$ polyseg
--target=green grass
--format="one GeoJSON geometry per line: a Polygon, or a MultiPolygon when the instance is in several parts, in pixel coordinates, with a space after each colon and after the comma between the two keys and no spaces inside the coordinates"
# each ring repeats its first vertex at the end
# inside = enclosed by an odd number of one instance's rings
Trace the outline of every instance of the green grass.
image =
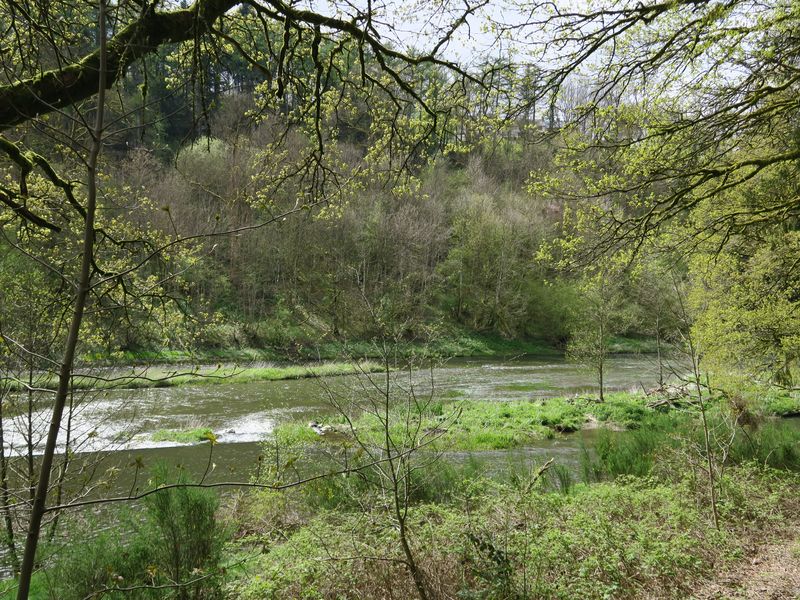
{"type": "MultiPolygon", "coordinates": [[[[655,354],[657,351],[656,339],[651,338],[613,337],[609,347],[610,354],[655,354]]],[[[662,352],[667,350],[668,346],[662,342],[662,352]]]]}
{"type": "Polygon", "coordinates": [[[116,365],[142,365],[213,362],[219,361],[228,362],[275,361],[287,359],[286,354],[271,348],[202,348],[191,351],[169,349],[153,350],[129,350],[117,352],[110,355],[101,353],[88,354],[82,357],[83,361],[89,364],[116,365]]]}
{"type": "Polygon", "coordinates": [[[767,415],[771,415],[781,417],[793,417],[800,416],[800,398],[794,395],[789,395],[785,393],[767,393],[762,401],[762,412],[767,415]]]}
{"type": "MultiPolygon", "coordinates": [[[[28,596],[29,600],[50,600],[51,597],[45,575],[40,572],[35,572],[32,578],[30,592],[28,596]]],[[[0,600],[14,600],[16,597],[17,585],[15,580],[5,580],[0,582],[0,600]]]]}
{"type": "Polygon", "coordinates": [[[551,389],[550,385],[544,382],[537,382],[533,383],[519,383],[502,385],[495,388],[499,391],[523,392],[545,390],[551,389]]]}
{"type": "MultiPolygon", "coordinates": [[[[297,330],[290,344],[258,347],[217,347],[197,348],[190,351],[173,349],[143,349],[119,351],[110,354],[97,352],[84,355],[81,360],[87,364],[110,365],[139,365],[220,362],[285,361],[299,360],[310,361],[328,360],[335,361],[347,356],[365,359],[382,357],[383,345],[367,339],[349,341],[316,339],[311,333],[297,330]]],[[[454,328],[450,331],[430,340],[399,341],[393,344],[393,352],[397,358],[420,357],[463,357],[478,356],[497,357],[527,355],[549,357],[563,356],[563,349],[546,340],[525,338],[507,339],[497,334],[477,332],[454,328]]],[[[648,338],[633,338],[617,337],[612,340],[610,352],[616,354],[656,353],[655,340],[648,338]]]]}
{"type": "MultiPolygon", "coordinates": [[[[37,568],[43,576],[40,587],[47,590],[47,594],[35,597],[63,600],[84,600],[88,598],[104,598],[108,600],[171,598],[222,598],[218,592],[223,545],[229,538],[228,531],[216,517],[220,501],[213,491],[190,486],[165,489],[149,495],[136,508],[120,505],[106,505],[101,515],[86,511],[77,518],[62,517],[58,538],[51,542],[43,537],[37,556],[41,561],[37,568]],[[181,582],[179,594],[172,594],[176,582],[181,582]],[[120,586],[129,590],[112,591],[120,586]]],[[[193,483],[180,467],[172,470],[160,463],[151,471],[149,484],[156,488],[171,484],[193,483]]]]}
{"type": "MultiPolygon", "coordinates": [[[[627,419],[639,426],[623,431],[602,430],[586,459],[591,469],[583,483],[558,463],[535,483],[536,462],[506,469],[499,477],[474,463],[456,467],[441,461],[426,467],[427,454],[417,458],[423,466],[412,475],[408,528],[412,531],[418,558],[433,583],[450,597],[492,599],[526,597],[559,598],[594,598],[687,597],[698,582],[728,568],[758,536],[765,540],[800,516],[800,430],[785,422],[767,419],[758,426],[738,431],[716,483],[721,530],[712,526],[701,441],[703,433],[698,412],[647,410],[644,398],[630,394],[612,394],[606,403],[561,399],[544,402],[448,402],[422,419],[448,424],[456,449],[503,448],[530,441],[541,426],[548,430],[586,419],[627,419]],[[449,420],[450,411],[457,406],[463,409],[449,420]]],[[[270,492],[252,496],[243,512],[241,546],[269,547],[269,554],[251,554],[247,568],[229,583],[228,593],[241,599],[338,597],[362,592],[371,596],[388,595],[388,586],[397,597],[413,597],[413,586],[402,560],[391,516],[387,514],[380,478],[371,471],[361,475],[318,480],[308,488],[292,490],[290,498],[270,492]],[[329,561],[329,556],[349,556],[352,548],[379,561],[329,561]]],[[[711,406],[708,413],[715,447],[731,437],[720,407],[711,406]]],[[[296,424],[279,432],[283,439],[306,443],[320,439],[304,427],[296,424]]],[[[368,436],[374,425],[366,416],[354,422],[368,436]]]]}
{"type": "MultiPolygon", "coordinates": [[[[521,339],[509,340],[497,335],[461,332],[428,341],[401,341],[393,344],[393,352],[400,358],[416,357],[420,358],[431,357],[440,357],[444,358],[477,356],[498,357],[524,355],[551,356],[562,356],[562,352],[543,340],[521,339]]],[[[310,343],[294,349],[302,356],[319,357],[326,359],[336,359],[346,355],[361,358],[379,358],[383,351],[382,345],[366,340],[358,340],[350,342],[326,341],[318,344],[310,343]]]]}
{"type": "MultiPolygon", "coordinates": [[[[595,481],[624,476],[648,476],[659,466],[669,469],[669,464],[678,452],[686,452],[689,444],[698,460],[704,460],[704,434],[698,414],[672,412],[668,413],[649,413],[641,420],[638,428],[623,432],[600,431],[591,448],[585,448],[582,460],[584,481],[595,481]]],[[[800,429],[787,422],[767,420],[755,426],[731,428],[729,419],[723,419],[715,409],[708,414],[711,445],[715,450],[715,459],[719,461],[724,449],[726,467],[753,463],[781,470],[800,472],[800,429]]]]}
{"type": "Polygon", "coordinates": [[[800,539],[799,539],[797,540],[796,540],[792,547],[791,546],[790,552],[792,556],[795,560],[800,560],[800,539]]]}
{"type": "MultiPolygon", "coordinates": [[[[332,362],[315,365],[270,367],[241,367],[233,365],[222,365],[190,369],[184,372],[179,369],[168,369],[161,367],[152,367],[137,375],[131,374],[121,374],[103,379],[78,375],[73,378],[73,389],[134,389],[172,387],[189,384],[193,385],[241,383],[260,381],[270,381],[346,375],[362,372],[374,372],[382,370],[382,366],[373,362],[363,362],[356,364],[349,362],[332,362]]],[[[55,389],[58,380],[54,375],[36,382],[37,387],[47,389],[55,389]]],[[[12,384],[11,389],[21,389],[21,386],[12,384]]]]}
{"type": "Polygon", "coordinates": [[[443,399],[451,399],[462,398],[466,396],[466,392],[462,390],[454,389],[448,389],[450,390],[445,390],[439,394],[439,397],[443,399]]]}
{"type": "MultiPolygon", "coordinates": [[[[588,426],[630,430],[631,434],[621,438],[613,431],[601,432],[599,445],[616,443],[617,438],[626,440],[624,447],[610,449],[608,461],[619,461],[619,465],[606,464],[604,472],[642,475],[650,471],[650,452],[679,433],[687,434],[687,422],[695,423],[695,411],[662,413],[647,406],[647,399],[643,394],[624,392],[607,393],[605,403],[583,398],[555,398],[526,401],[483,401],[446,398],[433,403],[419,414],[407,415],[402,407],[393,409],[389,418],[391,435],[400,446],[408,442],[405,435],[407,416],[412,425],[420,423],[420,430],[438,438],[432,447],[456,451],[502,450],[522,447],[559,434],[578,431],[588,426]]],[[[795,459],[800,463],[800,430],[787,423],[767,423],[755,434],[737,436],[730,453],[778,467],[793,468],[795,459]]],[[[320,437],[302,423],[288,423],[278,427],[277,434],[283,445],[304,444],[349,445],[347,435],[320,437]]],[[[367,413],[354,417],[353,424],[359,438],[381,445],[383,433],[381,420],[372,414],[367,413]]],[[[342,417],[327,417],[326,423],[337,425],[342,432],[349,430],[342,417]]]]}
{"type": "MultiPolygon", "coordinates": [[[[383,351],[383,344],[368,340],[341,341],[337,340],[319,340],[312,337],[298,337],[288,346],[249,348],[200,348],[190,351],[169,349],[153,350],[129,350],[108,354],[98,353],[85,355],[82,360],[88,364],[119,365],[195,363],[222,361],[229,362],[299,360],[313,361],[324,360],[340,360],[344,357],[354,357],[362,359],[381,358],[383,351]]],[[[491,356],[497,357],[522,355],[561,356],[563,352],[546,341],[534,339],[507,339],[495,334],[455,331],[432,340],[399,341],[393,344],[393,352],[397,358],[422,357],[491,356]]]]}
{"type": "MultiPolygon", "coordinates": [[[[637,394],[615,393],[609,395],[605,403],[569,398],[557,398],[533,401],[499,401],[447,400],[435,402],[420,414],[410,414],[412,424],[420,423],[420,431],[430,431],[438,437],[434,447],[458,451],[500,450],[522,447],[538,440],[551,438],[558,433],[574,432],[584,427],[590,419],[603,423],[614,423],[634,428],[645,416],[653,411],[645,407],[644,397],[637,394]]],[[[276,435],[282,445],[305,444],[347,444],[346,436],[331,440],[316,435],[305,424],[288,423],[278,427],[276,435]]],[[[352,421],[359,437],[372,443],[380,444],[383,432],[380,419],[366,412],[352,421]]],[[[405,440],[406,414],[401,406],[390,412],[391,435],[402,445],[405,440]]],[[[333,417],[333,424],[344,423],[342,417],[333,417]]],[[[347,431],[347,427],[341,426],[342,431],[347,431]]],[[[331,423],[330,416],[326,422],[331,423]]]]}
{"type": "Polygon", "coordinates": [[[673,448],[677,443],[677,437],[673,434],[679,431],[684,421],[688,418],[684,415],[654,413],[647,416],[639,428],[624,432],[600,431],[590,448],[583,447],[582,463],[583,477],[585,481],[597,481],[624,475],[645,476],[650,474],[657,459],[669,448],[673,448]]]}
{"type": "Polygon", "coordinates": [[[581,401],[581,405],[585,407],[586,412],[601,423],[612,423],[627,428],[634,429],[639,427],[644,419],[655,411],[646,406],[646,398],[640,393],[615,392],[607,394],[605,402],[581,401]]]}
{"type": "Polygon", "coordinates": [[[766,421],[754,429],[740,431],[739,435],[735,436],[729,450],[729,461],[735,464],[751,461],[777,468],[796,471],[800,472],[800,428],[784,421],[766,421]]]}
{"type": "Polygon", "coordinates": [[[181,443],[188,443],[206,441],[215,439],[213,432],[210,428],[204,427],[197,428],[178,430],[163,429],[152,432],[151,439],[158,442],[165,441],[181,443]]]}

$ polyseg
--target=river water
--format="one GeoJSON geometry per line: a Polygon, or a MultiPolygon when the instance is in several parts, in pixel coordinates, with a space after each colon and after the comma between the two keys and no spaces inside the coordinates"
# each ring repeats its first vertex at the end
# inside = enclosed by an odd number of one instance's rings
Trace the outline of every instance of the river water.
{"type": "MultiPolygon", "coordinates": [[[[291,420],[307,421],[314,419],[322,421],[334,411],[327,399],[326,390],[331,386],[352,387],[356,382],[354,377],[346,376],[322,381],[313,379],[196,385],[134,390],[113,390],[88,394],[79,401],[71,422],[72,448],[82,453],[106,453],[102,465],[118,464],[123,473],[121,486],[129,485],[124,474],[137,459],[146,466],[160,460],[185,466],[192,472],[202,474],[209,462],[209,445],[154,441],[151,436],[158,430],[210,427],[220,442],[213,450],[214,471],[207,480],[246,480],[256,464],[262,441],[269,438],[276,425],[291,420]]],[[[467,358],[453,359],[430,370],[422,370],[412,376],[412,380],[422,391],[433,383],[435,393],[447,397],[457,396],[463,401],[490,399],[500,401],[592,393],[596,387],[593,374],[562,359],[549,357],[508,359],[467,358]]],[[[657,379],[655,362],[649,357],[630,356],[610,358],[605,379],[609,390],[625,390],[651,386],[657,379]]],[[[576,460],[584,437],[593,433],[586,432],[542,441],[524,452],[545,458],[555,455],[568,464],[576,460]]],[[[19,452],[26,443],[21,419],[9,419],[5,426],[7,451],[19,452]]],[[[42,434],[50,412],[45,406],[34,415],[42,434]]],[[[44,443],[41,435],[34,440],[34,446],[41,447],[44,443]]]]}

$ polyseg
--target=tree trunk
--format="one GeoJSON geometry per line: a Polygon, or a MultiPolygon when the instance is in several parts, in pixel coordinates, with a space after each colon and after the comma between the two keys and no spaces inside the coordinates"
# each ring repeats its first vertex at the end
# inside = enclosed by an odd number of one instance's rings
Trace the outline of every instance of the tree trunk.
{"type": "Polygon", "coordinates": [[[661,345],[660,324],[660,320],[658,314],[656,317],[656,327],[655,331],[656,335],[656,340],[657,356],[659,375],[659,388],[662,389],[664,388],[664,369],[663,365],[661,345]]]}
{"type": "Polygon", "coordinates": [[[90,287],[92,257],[94,250],[94,231],[97,195],[97,165],[102,143],[106,80],[106,19],[105,0],[100,0],[98,22],[100,47],[99,52],[99,80],[95,124],[92,133],[92,142],[87,163],[87,199],[80,272],[71,320],[60,369],[58,385],[34,500],[32,508],[18,584],[16,600],[28,600],[31,579],[35,565],[36,553],[41,531],[41,525],[45,512],[52,468],[64,410],[71,386],[75,355],[90,287]]]}
{"type": "Polygon", "coordinates": [[[602,359],[600,360],[598,372],[599,376],[599,397],[601,402],[604,402],[604,364],[602,359]]]}
{"type": "Polygon", "coordinates": [[[5,544],[8,551],[12,568],[16,573],[19,569],[19,559],[16,546],[13,523],[10,506],[11,501],[8,482],[8,458],[5,452],[5,441],[4,437],[5,431],[3,425],[3,404],[7,390],[0,390],[0,505],[3,514],[5,529],[5,544]]]}

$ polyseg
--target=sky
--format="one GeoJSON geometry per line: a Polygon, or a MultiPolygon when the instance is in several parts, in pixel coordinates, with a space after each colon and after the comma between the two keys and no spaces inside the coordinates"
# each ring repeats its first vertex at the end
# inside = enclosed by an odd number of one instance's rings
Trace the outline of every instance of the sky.
{"type": "MultiPolygon", "coordinates": [[[[415,0],[411,2],[400,0],[377,0],[370,3],[374,16],[375,26],[384,41],[390,41],[393,46],[404,49],[412,48],[423,52],[434,48],[442,37],[459,21],[468,7],[475,9],[457,28],[449,41],[439,49],[440,57],[467,65],[476,64],[486,59],[507,55],[510,51],[522,54],[526,49],[532,32],[523,26],[531,17],[522,5],[502,0],[415,0]],[[517,28],[512,35],[499,33],[496,24],[502,24],[517,28]]],[[[350,18],[358,12],[366,13],[369,0],[349,0],[333,2],[329,0],[308,0],[307,5],[310,9],[329,14],[337,14],[350,18]]]]}

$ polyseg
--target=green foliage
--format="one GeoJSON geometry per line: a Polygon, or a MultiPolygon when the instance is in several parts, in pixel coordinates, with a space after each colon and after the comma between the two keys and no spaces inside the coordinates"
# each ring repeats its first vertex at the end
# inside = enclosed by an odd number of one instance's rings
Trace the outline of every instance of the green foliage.
{"type": "MultiPolygon", "coordinates": [[[[670,458],[677,452],[702,455],[704,433],[696,415],[673,413],[651,413],[642,420],[638,428],[625,432],[599,431],[593,445],[585,447],[582,456],[582,470],[585,481],[595,481],[627,475],[646,476],[661,468],[669,469],[670,458]]],[[[777,469],[800,471],[800,430],[791,423],[769,420],[754,427],[735,425],[716,411],[709,416],[709,427],[713,442],[720,445],[718,461],[724,452],[725,466],[746,464],[752,462],[777,469]]]]}
{"type": "Polygon", "coordinates": [[[583,364],[596,374],[599,387],[600,400],[604,400],[605,373],[606,361],[611,351],[612,339],[632,329],[636,319],[636,314],[624,292],[626,282],[624,273],[620,272],[621,265],[604,265],[586,274],[579,288],[579,299],[570,318],[570,338],[567,348],[567,355],[570,359],[583,364]]]}
{"type": "Polygon", "coordinates": [[[574,313],[580,301],[580,291],[578,285],[570,279],[562,277],[550,279],[545,271],[535,276],[529,276],[526,280],[526,288],[525,293],[528,304],[525,326],[525,333],[532,336],[541,336],[553,345],[563,349],[570,336],[570,318],[574,313]]]}
{"type": "MultiPolygon", "coordinates": [[[[727,526],[720,533],[710,528],[699,500],[702,491],[679,473],[675,483],[627,477],[612,483],[571,486],[569,494],[551,494],[536,488],[521,494],[518,486],[477,479],[444,504],[424,504],[413,507],[410,514],[416,543],[428,580],[453,597],[493,599],[524,597],[569,598],[636,598],[646,594],[680,597],[689,594],[695,579],[715,572],[738,553],[737,527],[756,528],[796,514],[796,477],[746,466],[730,470],[729,481],[740,482],[725,495],[727,526]]],[[[334,597],[353,594],[411,593],[408,572],[393,565],[399,553],[392,536],[365,512],[323,512],[290,531],[284,541],[272,543],[269,554],[253,557],[246,574],[229,584],[229,594],[246,599],[334,597]],[[353,560],[333,563],[323,557],[343,556],[348,549],[353,560]]]]}
{"type": "Polygon", "coordinates": [[[517,383],[498,386],[496,389],[500,391],[518,391],[522,392],[527,391],[536,391],[550,388],[549,384],[545,382],[538,382],[534,383],[517,383]]]}
{"type": "MultiPolygon", "coordinates": [[[[778,384],[791,386],[800,356],[800,321],[797,317],[797,294],[800,284],[793,267],[800,255],[800,233],[773,227],[761,232],[738,236],[721,252],[696,253],[691,267],[695,282],[692,300],[697,316],[695,332],[712,366],[721,371],[753,374],[778,384]]],[[[775,191],[771,188],[757,191],[762,194],[771,194],[775,191]]]]}
{"type": "MultiPolygon", "coordinates": [[[[636,429],[654,410],[646,408],[643,397],[637,394],[613,393],[604,404],[585,399],[560,398],[526,401],[507,401],[445,400],[432,403],[422,414],[412,415],[411,426],[419,423],[421,430],[437,437],[432,447],[463,451],[495,450],[521,447],[540,439],[551,438],[558,433],[566,433],[581,430],[590,418],[600,422],[636,429]]],[[[298,423],[285,423],[276,428],[276,434],[283,445],[316,443],[329,448],[352,446],[352,440],[348,440],[348,425],[340,426],[343,435],[329,439],[315,434],[305,425],[298,423]]],[[[353,418],[353,426],[361,438],[372,443],[379,443],[383,435],[382,423],[375,415],[365,414],[353,418]]],[[[406,425],[404,408],[394,408],[390,413],[390,433],[402,440],[402,430],[406,425]]]]}
{"type": "Polygon", "coordinates": [[[753,430],[745,428],[737,432],[730,447],[728,461],[734,464],[741,464],[750,461],[777,469],[791,470],[800,472],[800,429],[793,423],[782,421],[766,421],[753,430]]]}
{"type": "MultiPolygon", "coordinates": [[[[378,507],[385,501],[377,475],[373,471],[364,470],[357,473],[332,476],[318,479],[302,487],[294,498],[295,502],[314,513],[322,511],[353,512],[363,511],[366,506],[378,507]]],[[[465,494],[473,481],[480,478],[487,470],[487,466],[477,457],[471,455],[465,462],[454,463],[444,459],[430,460],[428,464],[413,471],[408,486],[408,503],[413,504],[446,504],[465,494]]]]}
{"type": "MultiPolygon", "coordinates": [[[[31,600],[51,600],[48,583],[46,577],[42,572],[35,572],[32,577],[29,598],[31,600]]],[[[15,579],[8,579],[0,583],[0,597],[3,600],[14,600],[16,596],[17,587],[15,579]]]]}
{"type": "MultiPolygon", "coordinates": [[[[189,487],[177,487],[152,494],[144,500],[147,508],[149,535],[158,542],[153,547],[154,557],[162,572],[171,581],[187,583],[187,587],[180,589],[177,594],[180,599],[201,594],[203,590],[214,591],[221,556],[224,533],[215,519],[215,514],[219,502],[213,492],[189,487]],[[189,584],[194,579],[201,579],[197,584],[189,584]]],[[[190,484],[185,474],[181,470],[174,479],[165,467],[160,467],[153,477],[153,485],[166,485],[172,481],[178,484],[190,484]]]]}
{"type": "Polygon", "coordinates": [[[642,426],[648,416],[654,412],[645,406],[643,397],[637,394],[613,393],[607,395],[605,401],[601,403],[592,403],[585,405],[590,414],[599,421],[612,423],[627,428],[634,429],[642,426]]]}
{"type": "Polygon", "coordinates": [[[643,421],[637,429],[623,433],[601,430],[591,447],[584,446],[582,456],[582,468],[584,481],[595,481],[623,475],[645,476],[651,473],[660,453],[676,443],[674,437],[682,419],[674,414],[653,414],[643,421]]]}
{"type": "MultiPolygon", "coordinates": [[[[365,361],[357,364],[350,362],[340,362],[313,364],[302,366],[264,367],[241,367],[234,365],[220,365],[190,369],[186,373],[173,369],[154,367],[147,369],[144,373],[138,371],[129,375],[121,374],[116,378],[108,380],[98,379],[92,376],[74,376],[73,381],[73,389],[97,389],[118,388],[135,389],[169,387],[184,385],[204,385],[242,383],[258,381],[272,381],[348,375],[363,372],[374,372],[382,370],[382,366],[374,362],[365,361]]],[[[45,389],[54,389],[58,379],[54,376],[45,376],[39,386],[45,389]]],[[[11,382],[10,389],[19,389],[18,382],[11,382]]]]}
{"type": "MultiPolygon", "coordinates": [[[[141,598],[211,599],[220,597],[222,548],[228,533],[214,517],[219,503],[213,492],[191,487],[177,487],[157,492],[145,497],[143,513],[115,509],[116,527],[97,532],[85,527],[70,532],[70,543],[54,554],[52,567],[47,567],[43,575],[47,588],[47,596],[67,600],[80,600],[105,589],[102,596],[114,599],[141,598]]],[[[157,468],[150,483],[155,486],[190,483],[182,470],[175,475],[163,466],[157,468]]]]}
{"type": "MultiPolygon", "coordinates": [[[[555,464],[534,484],[536,469],[487,464],[473,458],[457,467],[440,462],[414,472],[410,489],[409,529],[428,580],[454,597],[503,599],[521,597],[636,598],[649,591],[676,597],[688,594],[694,580],[715,572],[739,552],[741,529],[772,526],[799,513],[796,494],[800,432],[789,423],[766,421],[757,428],[738,428],[716,487],[723,527],[717,532],[709,522],[702,455],[702,429],[695,409],[658,412],[647,408],[642,397],[614,393],[604,402],[558,399],[545,402],[460,402],[457,414],[450,413],[451,403],[442,404],[442,416],[454,415],[449,424],[458,449],[516,444],[530,434],[531,426],[547,422],[549,428],[591,416],[598,421],[629,421],[628,431],[600,430],[584,454],[584,480],[601,482],[581,485],[567,466],[555,464]]],[[[371,473],[320,479],[310,488],[295,490],[289,498],[266,493],[259,509],[245,508],[242,527],[254,537],[243,546],[269,539],[270,555],[251,558],[246,576],[230,583],[229,593],[242,598],[313,598],[361,593],[378,594],[391,584],[393,593],[414,594],[408,571],[393,568],[402,558],[395,539],[378,516],[385,504],[371,473]],[[334,565],[320,557],[341,555],[348,549],[353,560],[334,565]],[[254,523],[246,514],[254,513],[260,515],[254,523]]],[[[713,444],[731,439],[731,418],[720,403],[708,405],[713,444]]],[[[355,419],[361,440],[369,441],[370,419],[355,419]]],[[[308,438],[288,431],[285,440],[308,438]]]]}
{"type": "Polygon", "coordinates": [[[763,414],[781,417],[795,417],[800,416],[800,398],[793,394],[791,395],[783,393],[768,393],[763,400],[762,407],[763,414]]]}
{"type": "Polygon", "coordinates": [[[525,274],[531,268],[532,249],[539,244],[517,215],[519,199],[510,195],[505,198],[507,206],[497,206],[499,197],[486,194],[475,194],[465,198],[464,203],[454,221],[454,244],[441,268],[447,286],[449,309],[457,321],[467,323],[472,329],[497,331],[508,337],[522,330],[527,306],[524,292],[525,274]]]}
{"type": "MultiPolygon", "coordinates": [[[[361,357],[376,355],[368,341],[375,333],[368,306],[379,307],[385,319],[400,330],[407,354],[418,351],[432,325],[445,329],[428,351],[441,356],[526,353],[551,354],[563,348],[568,336],[567,317],[576,304],[578,293],[573,281],[555,276],[532,258],[539,243],[551,236],[557,217],[504,180],[494,180],[485,159],[475,153],[467,170],[442,163],[420,173],[414,188],[378,194],[369,186],[352,190],[335,210],[338,218],[309,212],[309,218],[290,218],[267,230],[248,231],[248,235],[197,240],[129,278],[128,291],[146,290],[167,270],[179,273],[143,303],[117,289],[97,319],[79,354],[90,362],[159,361],[250,356],[312,360],[340,358],[342,351],[361,357]],[[147,315],[159,313],[158,324],[147,315]]],[[[107,229],[115,235],[161,243],[176,232],[191,235],[206,232],[207,223],[218,223],[218,228],[237,228],[263,216],[259,185],[270,183],[260,168],[271,160],[256,132],[237,132],[195,142],[181,151],[176,161],[163,161],[142,150],[109,161],[109,175],[103,182],[105,195],[126,203],[139,202],[136,211],[119,215],[107,229]],[[217,200],[235,197],[228,205],[217,200]]],[[[14,272],[36,273],[30,264],[0,275],[8,295],[17,285],[14,272]]],[[[140,258],[135,252],[111,252],[107,260],[119,268],[140,258]]],[[[21,315],[43,317],[54,307],[21,315]]],[[[233,119],[245,106],[225,108],[233,119]]]]}
{"type": "Polygon", "coordinates": [[[213,431],[209,428],[205,427],[199,427],[195,428],[180,430],[163,429],[155,431],[151,435],[152,441],[168,441],[182,443],[188,443],[206,441],[215,439],[213,431]]]}
{"type": "MultiPolygon", "coordinates": [[[[81,600],[93,592],[105,589],[153,584],[154,580],[149,575],[155,566],[149,544],[156,541],[144,535],[135,535],[128,543],[123,543],[121,533],[104,531],[88,539],[75,532],[72,541],[63,552],[56,557],[55,565],[44,574],[48,584],[48,595],[66,600],[81,600]]],[[[132,515],[121,515],[120,522],[129,534],[135,526],[132,515]]],[[[156,598],[157,592],[142,590],[132,596],[136,598],[156,598]]],[[[114,599],[124,597],[125,593],[112,591],[106,596],[114,599]]]]}

